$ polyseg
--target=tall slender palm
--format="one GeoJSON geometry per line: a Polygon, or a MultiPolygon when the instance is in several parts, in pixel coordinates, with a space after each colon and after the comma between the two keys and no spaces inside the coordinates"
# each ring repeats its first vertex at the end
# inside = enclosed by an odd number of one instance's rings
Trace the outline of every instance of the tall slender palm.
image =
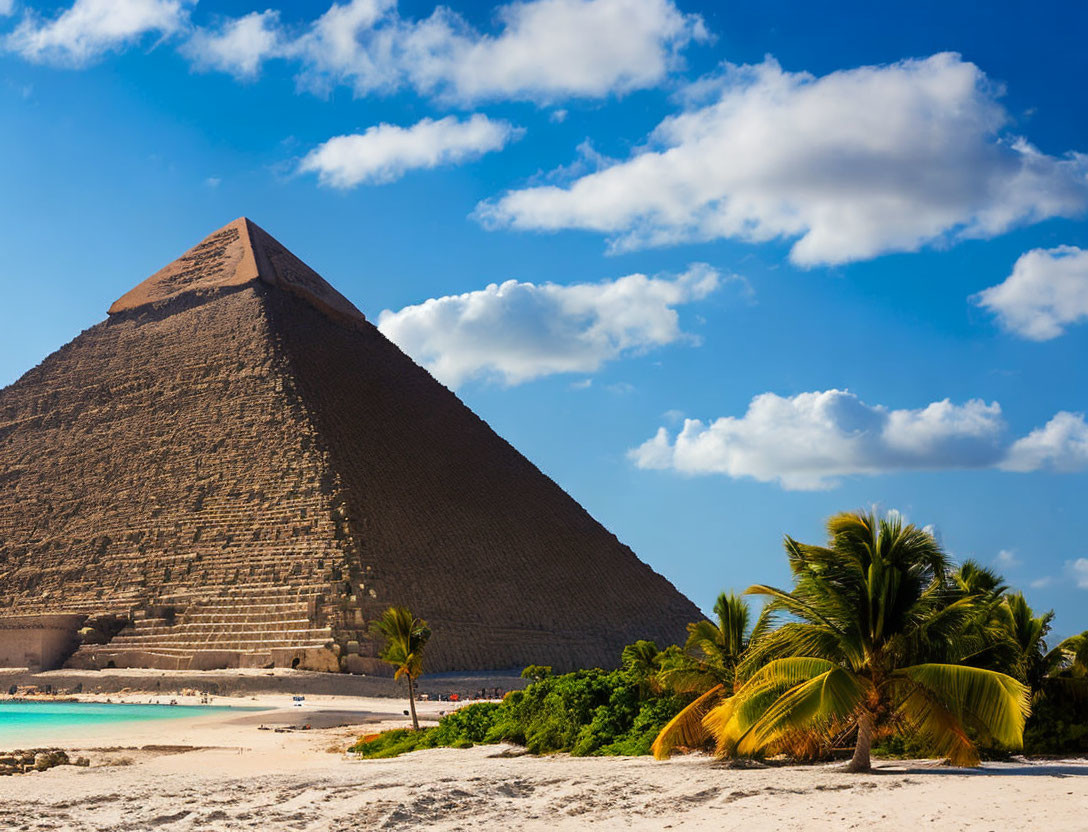
{"type": "Polygon", "coordinates": [[[671,661],[666,657],[657,678],[662,686],[681,694],[698,694],[697,698],[688,705],[661,730],[652,747],[655,758],[665,759],[678,747],[699,747],[711,738],[702,721],[708,711],[733,693],[738,680],[736,670],[747,650],[765,631],[768,618],[763,613],[753,626],[749,627],[750,609],[746,600],[731,592],[719,594],[714,607],[716,622],[702,620],[688,625],[688,636],[683,651],[671,661]]]}
{"type": "Polygon", "coordinates": [[[1000,643],[996,643],[990,656],[992,669],[1004,670],[1027,684],[1031,691],[1033,705],[1048,696],[1084,701],[1088,698],[1088,632],[1068,638],[1049,651],[1046,639],[1055,616],[1052,610],[1037,616],[1022,594],[1006,592],[992,611],[993,622],[1004,636],[1000,643]]]}
{"type": "Polygon", "coordinates": [[[1034,693],[1040,691],[1052,666],[1053,658],[1048,660],[1046,640],[1054,615],[1053,610],[1037,616],[1028,604],[1022,593],[1006,594],[997,610],[997,616],[1008,635],[1008,639],[1013,648],[1011,674],[1025,682],[1034,693]]]}
{"type": "Polygon", "coordinates": [[[720,753],[753,754],[783,748],[802,734],[832,736],[856,729],[855,749],[849,770],[869,771],[871,746],[876,731],[913,733],[924,738],[936,752],[957,764],[978,764],[978,754],[968,730],[1012,748],[1020,747],[1029,700],[1027,687],[1004,673],[958,664],[962,653],[975,647],[961,643],[976,606],[971,597],[958,597],[949,591],[948,560],[931,534],[895,517],[880,519],[870,513],[843,513],[828,521],[829,546],[808,546],[787,537],[784,541],[795,583],[792,592],[759,584],[747,592],[767,597],[773,610],[791,617],[746,656],[739,673],[750,675],[734,696],[710,711],[703,722],[716,738],[720,753]]]}
{"type": "Polygon", "coordinates": [[[405,606],[391,606],[371,626],[372,634],[385,639],[385,645],[379,655],[380,660],[394,666],[394,679],[406,678],[413,729],[418,731],[419,725],[415,704],[414,681],[421,675],[422,669],[423,652],[431,634],[426,622],[414,616],[405,606]]]}
{"type": "Polygon", "coordinates": [[[1027,655],[1038,644],[1031,631],[1035,623],[1041,623],[1046,630],[1046,622],[1033,622],[1030,608],[1010,601],[1009,589],[1003,578],[995,571],[969,559],[951,574],[948,581],[950,597],[970,600],[974,611],[959,638],[958,645],[962,652],[960,663],[1007,673],[1023,681],[1027,681],[1027,655]]]}

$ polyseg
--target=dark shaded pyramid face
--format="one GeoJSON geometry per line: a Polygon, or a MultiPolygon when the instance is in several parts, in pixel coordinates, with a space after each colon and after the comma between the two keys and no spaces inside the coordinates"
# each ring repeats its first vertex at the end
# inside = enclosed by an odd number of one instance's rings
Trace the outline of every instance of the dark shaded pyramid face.
{"type": "Polygon", "coordinates": [[[64,630],[82,626],[69,666],[195,668],[269,665],[375,673],[375,647],[366,636],[368,621],[390,604],[405,604],[432,625],[428,670],[515,669],[535,662],[563,668],[614,664],[623,645],[641,637],[673,644],[699,611],[448,391],[377,331],[349,301],[256,225],[242,218],[216,232],[113,304],[108,320],[89,329],[0,393],[0,665],[63,654],[64,630]]]}

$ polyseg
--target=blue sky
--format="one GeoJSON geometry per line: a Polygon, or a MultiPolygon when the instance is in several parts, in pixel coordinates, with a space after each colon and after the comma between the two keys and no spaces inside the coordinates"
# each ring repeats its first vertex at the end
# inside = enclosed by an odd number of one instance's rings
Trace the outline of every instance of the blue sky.
{"type": "Polygon", "coordinates": [[[665,0],[536,0],[514,5],[367,2],[263,5],[162,0],[81,0],[57,4],[0,0],[0,385],[9,383],[104,314],[112,300],[219,226],[246,214],[308,262],[501,433],[705,610],[719,590],[787,580],[781,535],[817,541],[829,513],[873,504],[933,526],[953,556],[994,564],[1040,608],[1056,608],[1059,634],[1088,629],[1088,442],[1085,351],[1088,346],[1088,110],[1080,84],[1088,74],[1088,9],[1076,3],[958,3],[700,3],[665,0]]]}

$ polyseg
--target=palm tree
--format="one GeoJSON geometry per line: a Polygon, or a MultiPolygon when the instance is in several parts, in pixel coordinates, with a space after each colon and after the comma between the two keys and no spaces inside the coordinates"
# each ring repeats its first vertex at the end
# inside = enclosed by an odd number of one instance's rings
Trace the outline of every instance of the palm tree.
{"type": "Polygon", "coordinates": [[[1010,673],[1026,683],[1033,693],[1040,691],[1057,658],[1052,652],[1048,657],[1045,640],[1054,617],[1053,610],[1036,617],[1022,593],[1006,594],[996,612],[1003,625],[1013,649],[1013,666],[1010,673]]]}
{"type": "Polygon", "coordinates": [[[1052,673],[1066,673],[1070,678],[1083,679],[1088,678],[1088,629],[1080,634],[1067,638],[1056,647],[1048,656],[1048,662],[1052,673]]]}
{"type": "Polygon", "coordinates": [[[1004,579],[995,571],[969,559],[948,576],[950,597],[971,600],[974,611],[960,636],[958,646],[962,653],[958,663],[1004,672],[1030,684],[1027,676],[1028,654],[1041,645],[1039,639],[1048,628],[1049,619],[1036,621],[1029,607],[1014,600],[1004,579]],[[1032,632],[1037,625],[1043,632],[1032,632]]]}
{"type": "Polygon", "coordinates": [[[421,675],[423,652],[431,633],[425,621],[417,618],[405,607],[389,607],[371,626],[371,633],[385,639],[386,643],[378,657],[395,668],[394,679],[407,678],[411,717],[414,730],[420,730],[415,705],[414,680],[421,675]]]}
{"type": "Polygon", "coordinates": [[[1021,593],[1005,593],[992,612],[993,621],[1004,637],[1000,642],[996,642],[990,656],[989,668],[1005,671],[1026,683],[1031,691],[1033,707],[1049,697],[1065,703],[1088,701],[1088,631],[1066,639],[1049,651],[1046,639],[1055,615],[1052,610],[1037,616],[1021,593]]]}
{"type": "Polygon", "coordinates": [[[871,745],[876,732],[912,733],[927,741],[936,752],[959,765],[978,764],[978,752],[967,731],[1012,748],[1020,747],[1029,704],[1028,688],[1003,672],[959,665],[963,653],[975,650],[976,643],[964,635],[977,607],[972,597],[950,592],[948,560],[932,535],[893,516],[881,520],[871,513],[842,513],[828,520],[829,546],[807,546],[788,537],[784,541],[795,583],[792,592],[761,584],[749,588],[748,593],[766,596],[773,611],[791,618],[746,655],[739,672],[748,678],[735,694],[710,711],[704,721],[723,754],[755,754],[785,748],[802,735],[832,737],[856,730],[855,748],[849,771],[870,771],[871,745]]]}
{"type": "Polygon", "coordinates": [[[1062,691],[1083,696],[1088,692],[1088,632],[1068,638],[1049,651],[1046,639],[1055,616],[1052,610],[1037,616],[1021,592],[1011,593],[1006,592],[990,612],[992,622],[989,628],[995,634],[988,667],[1004,671],[1026,683],[1031,691],[1033,704],[1049,693],[1062,691]]]}
{"type": "Polygon", "coordinates": [[[666,759],[679,747],[697,747],[706,743],[711,736],[701,722],[708,711],[733,693],[738,680],[736,670],[746,652],[765,630],[768,618],[764,612],[753,627],[749,628],[750,608],[746,600],[730,592],[719,594],[714,607],[716,622],[702,620],[688,625],[688,636],[683,651],[672,658],[664,658],[657,678],[661,686],[680,694],[697,694],[697,698],[680,711],[660,732],[651,748],[656,759],[666,759]]]}
{"type": "Polygon", "coordinates": [[[1083,702],[1088,700],[1088,630],[1067,638],[1042,658],[1045,675],[1040,686],[1042,695],[1054,694],[1058,696],[1083,702]]]}
{"type": "Polygon", "coordinates": [[[961,594],[985,598],[989,600],[999,601],[1008,588],[1003,579],[997,572],[971,559],[967,559],[961,565],[951,576],[952,583],[960,590],[961,594]]]}
{"type": "Polygon", "coordinates": [[[639,640],[634,643],[624,646],[621,655],[621,664],[624,670],[634,678],[638,684],[640,696],[644,697],[651,692],[656,692],[659,688],[656,677],[659,667],[661,652],[653,641],[645,640],[639,640]]]}

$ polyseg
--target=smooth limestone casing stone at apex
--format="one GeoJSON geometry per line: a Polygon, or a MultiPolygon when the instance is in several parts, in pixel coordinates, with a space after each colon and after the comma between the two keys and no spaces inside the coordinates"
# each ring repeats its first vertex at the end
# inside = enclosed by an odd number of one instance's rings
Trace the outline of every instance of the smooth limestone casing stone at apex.
{"type": "Polygon", "coordinates": [[[564,668],[615,664],[621,646],[638,638],[677,642],[699,611],[427,373],[378,332],[347,300],[256,225],[241,218],[217,232],[114,303],[108,320],[91,328],[0,393],[0,617],[33,613],[122,614],[132,623],[104,643],[81,645],[69,665],[179,668],[280,666],[373,673],[383,671],[365,624],[389,604],[407,604],[433,626],[428,666],[431,671],[510,668],[535,663],[564,668]]]}

